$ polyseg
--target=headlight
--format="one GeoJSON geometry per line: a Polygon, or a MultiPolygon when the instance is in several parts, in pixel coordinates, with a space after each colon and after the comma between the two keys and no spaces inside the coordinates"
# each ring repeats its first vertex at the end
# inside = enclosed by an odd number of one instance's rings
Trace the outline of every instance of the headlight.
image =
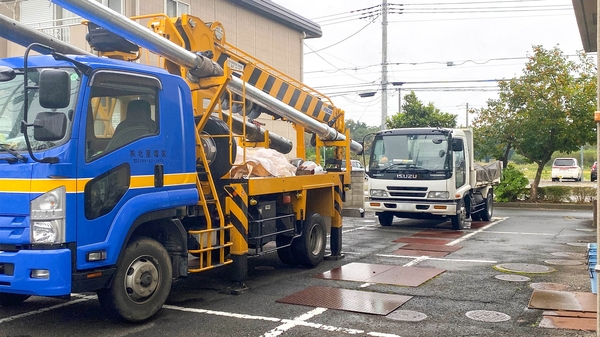
{"type": "Polygon", "coordinates": [[[371,189],[370,192],[370,196],[375,197],[387,197],[389,196],[386,190],[375,189],[371,189]]]}
{"type": "Polygon", "coordinates": [[[449,192],[447,191],[430,191],[427,196],[427,198],[432,199],[448,199],[449,197],[449,192]]]}
{"type": "Polygon", "coordinates": [[[31,213],[30,236],[31,243],[65,243],[65,211],[66,189],[63,185],[60,187],[48,192],[31,201],[30,206],[31,213]]]}

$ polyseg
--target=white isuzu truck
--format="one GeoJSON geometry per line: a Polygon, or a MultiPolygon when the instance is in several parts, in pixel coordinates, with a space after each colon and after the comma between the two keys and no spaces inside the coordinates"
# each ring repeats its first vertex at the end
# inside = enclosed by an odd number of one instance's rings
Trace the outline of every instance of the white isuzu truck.
{"type": "Polygon", "coordinates": [[[500,182],[502,166],[498,161],[482,166],[474,162],[472,129],[463,129],[430,128],[405,128],[380,131],[376,134],[370,147],[368,166],[368,195],[365,202],[365,210],[375,212],[381,225],[388,226],[392,224],[394,217],[423,219],[450,218],[454,230],[464,229],[467,219],[490,221],[493,210],[493,187],[500,182]]]}

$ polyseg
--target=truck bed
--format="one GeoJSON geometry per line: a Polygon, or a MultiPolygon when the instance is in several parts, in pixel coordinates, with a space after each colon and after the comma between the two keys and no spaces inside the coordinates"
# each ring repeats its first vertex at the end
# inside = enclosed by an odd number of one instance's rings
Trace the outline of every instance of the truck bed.
{"type": "Polygon", "coordinates": [[[502,172],[502,164],[499,160],[491,163],[483,165],[477,163],[474,165],[476,173],[476,186],[497,185],[500,181],[501,176],[502,172]]]}

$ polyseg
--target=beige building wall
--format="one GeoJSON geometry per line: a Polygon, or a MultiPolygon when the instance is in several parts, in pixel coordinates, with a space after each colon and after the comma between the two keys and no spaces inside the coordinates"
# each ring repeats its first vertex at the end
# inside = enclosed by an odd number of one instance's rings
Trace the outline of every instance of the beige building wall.
{"type": "MultiPolygon", "coordinates": [[[[269,19],[248,9],[240,7],[226,0],[188,0],[191,14],[200,18],[205,22],[220,21],[224,26],[226,40],[230,43],[293,78],[302,80],[302,71],[303,33],[288,27],[281,23],[269,19]]],[[[125,15],[129,16],[158,13],[165,13],[165,0],[124,0],[125,15]]],[[[275,121],[267,114],[258,119],[270,131],[291,140],[296,144],[296,131],[289,122],[275,121]]],[[[70,43],[84,50],[91,50],[85,39],[86,27],[82,25],[70,26],[70,43]]],[[[0,39],[0,57],[13,56],[19,56],[23,54],[25,48],[16,44],[0,39]]],[[[296,151],[295,147],[288,155],[289,159],[296,157],[296,151]]],[[[6,7],[0,6],[0,12],[4,14],[6,7]]],[[[8,11],[5,15],[12,17],[12,12],[8,11]]],[[[144,55],[142,61],[147,60],[144,55]]]]}

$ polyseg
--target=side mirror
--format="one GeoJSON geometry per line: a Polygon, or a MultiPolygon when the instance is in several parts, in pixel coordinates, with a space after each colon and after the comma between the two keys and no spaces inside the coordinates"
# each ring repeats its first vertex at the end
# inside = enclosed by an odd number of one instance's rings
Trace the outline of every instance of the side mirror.
{"type": "Polygon", "coordinates": [[[16,77],[16,73],[14,69],[8,67],[2,66],[0,68],[0,82],[10,81],[16,77]]]}
{"type": "Polygon", "coordinates": [[[61,139],[65,136],[67,124],[67,116],[63,113],[41,112],[36,115],[34,123],[34,139],[40,141],[56,141],[61,139]]]}
{"type": "Polygon", "coordinates": [[[457,152],[463,151],[464,149],[463,139],[453,139],[452,142],[452,151],[457,152]]]}
{"type": "Polygon", "coordinates": [[[42,107],[48,109],[59,109],[68,107],[70,102],[71,90],[71,85],[70,76],[67,71],[54,69],[45,69],[40,72],[39,87],[39,102],[42,107]]]}

